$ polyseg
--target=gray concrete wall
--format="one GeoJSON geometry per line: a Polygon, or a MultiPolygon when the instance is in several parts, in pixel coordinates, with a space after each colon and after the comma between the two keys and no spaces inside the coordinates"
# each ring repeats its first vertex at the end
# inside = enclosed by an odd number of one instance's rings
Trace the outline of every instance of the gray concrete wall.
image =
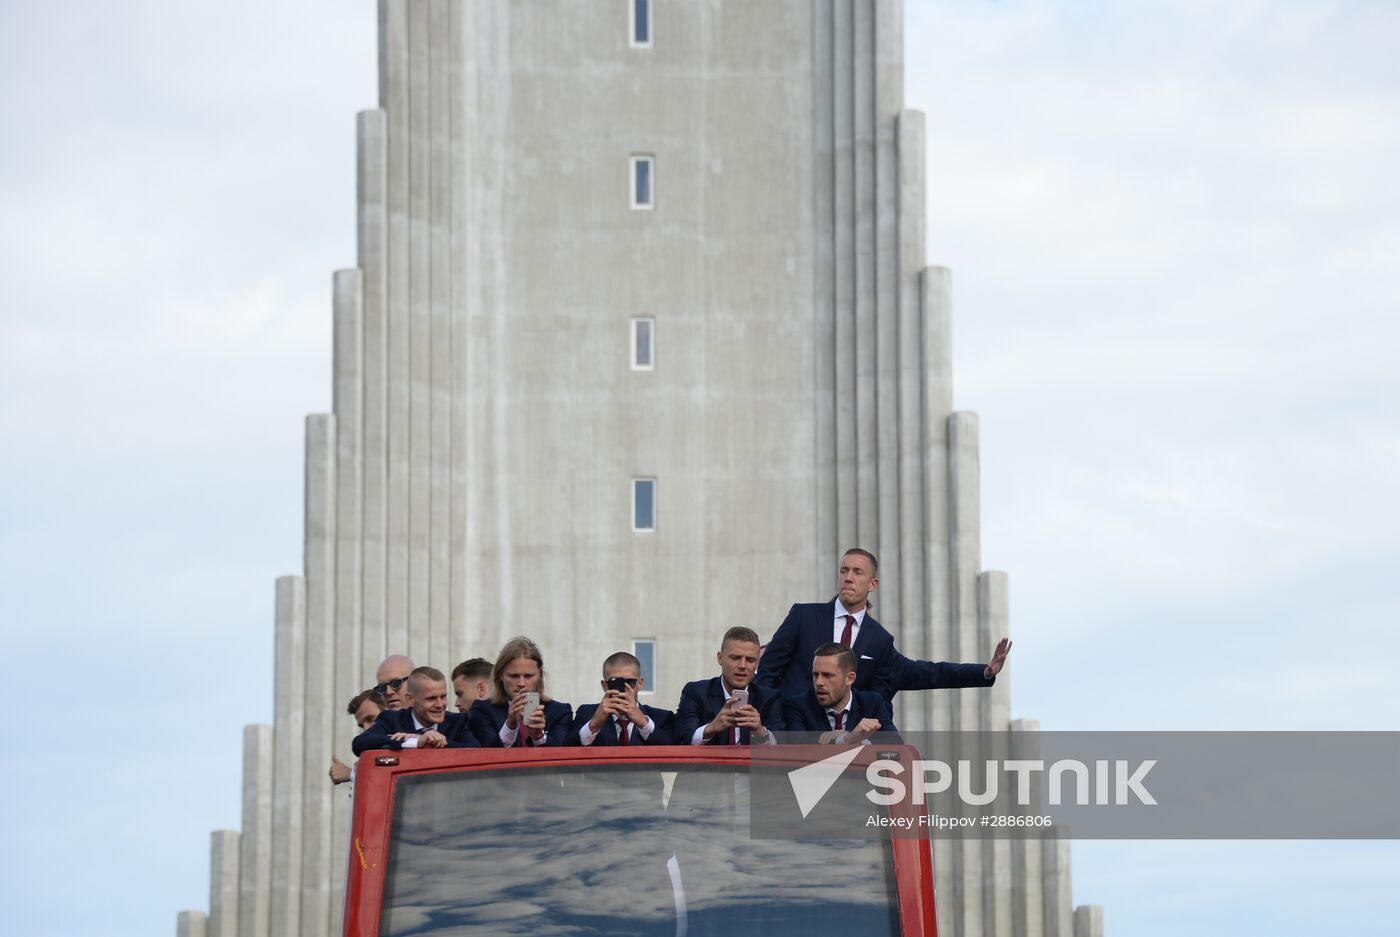
{"type": "Polygon", "coordinates": [[[815,580],[813,396],[809,115],[808,4],[658,4],[653,48],[628,48],[625,3],[542,2],[531,6],[477,3],[467,8],[469,221],[460,269],[467,270],[469,426],[467,536],[472,628],[486,657],[511,634],[526,633],[541,641],[555,695],[578,702],[592,699],[602,658],[636,638],[658,639],[658,702],[673,703],[683,682],[710,673],[720,632],[736,623],[771,632],[790,603],[827,586],[815,580]],[[633,154],[655,156],[657,200],[653,211],[630,210],[627,172],[633,154]],[[638,475],[657,478],[657,530],[650,534],[631,531],[630,483],[638,475]],[[656,369],[634,372],[627,357],[631,317],[656,317],[656,369]]]}
{"type": "MultiPolygon", "coordinates": [[[[924,115],[903,109],[902,4],[893,0],[655,0],[652,47],[628,45],[628,0],[380,0],[379,106],[357,117],[358,262],[333,277],[333,412],[307,420],[305,576],[278,580],[275,726],[270,740],[255,731],[247,761],[241,933],[324,935],[340,931],[350,803],[325,781],[332,752],[347,760],[353,726],[342,710],[385,654],[402,653],[446,671],[467,656],[493,657],[505,638],[527,633],[543,647],[551,695],[578,705],[595,699],[601,659],[639,637],[658,641],[655,704],[673,706],[683,682],[712,674],[720,634],[738,623],[770,636],[792,602],[828,599],[840,550],[859,543],[883,561],[875,612],[911,657],[983,661],[1008,624],[1007,577],[981,570],[977,416],[952,410],[950,274],[925,264],[924,115]],[[655,207],[641,212],[629,206],[629,159],[655,158],[655,207]],[[631,530],[631,480],[657,479],[657,530],[631,530]],[[655,368],[629,366],[632,318],[655,318],[655,368]]],[[[1069,933],[1068,848],[936,841],[940,933],[950,936],[1069,933]]],[[[896,717],[907,729],[1006,729],[1011,715],[1007,677],[991,692],[903,694],[896,717]]],[[[210,922],[238,913],[225,897],[210,922]]]]}

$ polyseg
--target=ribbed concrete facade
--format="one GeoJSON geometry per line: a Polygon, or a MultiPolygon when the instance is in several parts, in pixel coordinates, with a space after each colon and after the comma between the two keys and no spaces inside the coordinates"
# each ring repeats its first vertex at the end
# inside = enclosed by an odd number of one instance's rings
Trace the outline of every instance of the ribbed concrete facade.
{"type": "MultiPolygon", "coordinates": [[[[215,833],[209,934],[321,936],[339,932],[350,801],[325,778],[332,752],[346,758],[353,726],[342,710],[388,652],[447,670],[467,656],[493,657],[505,637],[528,633],[543,647],[551,695],[577,704],[594,700],[601,659],[637,639],[656,640],[656,704],[672,707],[684,681],[711,674],[720,633],[738,623],[770,636],[791,602],[829,598],[841,548],[864,544],[882,557],[876,613],[911,657],[983,661],[1008,626],[1006,575],[980,569],[977,417],[952,411],[949,273],[925,266],[924,116],[903,108],[902,5],[895,0],[653,0],[651,46],[633,45],[627,0],[380,0],[380,107],[358,116],[358,266],[334,274],[334,413],[307,418],[304,574],[277,581],[275,727],[250,727],[245,737],[243,833],[215,833]],[[633,531],[632,481],[656,479],[656,530],[633,531]],[[631,367],[631,320],[655,319],[654,367],[631,367]],[[654,205],[634,209],[631,161],[652,158],[654,205]]],[[[935,844],[942,934],[1054,936],[1102,926],[1100,915],[1072,911],[1066,845],[941,841],[935,844]]],[[[1009,728],[1009,670],[991,691],[902,694],[898,722],[907,729],[1009,728]]],[[[183,912],[180,932],[196,933],[204,916],[183,912]]]]}

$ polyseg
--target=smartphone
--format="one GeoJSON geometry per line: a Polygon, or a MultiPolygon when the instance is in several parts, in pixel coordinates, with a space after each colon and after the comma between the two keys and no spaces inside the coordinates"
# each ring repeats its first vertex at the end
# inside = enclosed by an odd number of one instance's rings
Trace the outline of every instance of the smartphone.
{"type": "Polygon", "coordinates": [[[609,677],[606,682],[606,686],[609,691],[616,691],[620,693],[626,693],[628,689],[627,681],[625,677],[609,677]]]}
{"type": "Polygon", "coordinates": [[[749,699],[749,695],[747,689],[738,689],[733,691],[732,696],[734,703],[734,708],[748,705],[749,699]]]}
{"type": "Polygon", "coordinates": [[[540,703],[540,694],[537,692],[527,692],[524,706],[522,714],[522,719],[525,724],[529,723],[535,709],[539,707],[540,703]]]}

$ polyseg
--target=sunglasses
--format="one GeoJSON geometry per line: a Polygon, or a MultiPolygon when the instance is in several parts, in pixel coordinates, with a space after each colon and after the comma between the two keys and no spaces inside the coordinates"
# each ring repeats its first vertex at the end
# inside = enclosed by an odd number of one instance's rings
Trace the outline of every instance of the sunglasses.
{"type": "Polygon", "coordinates": [[[377,684],[374,688],[375,691],[382,695],[387,691],[392,691],[397,692],[408,678],[406,677],[401,677],[390,680],[386,682],[377,684]]]}

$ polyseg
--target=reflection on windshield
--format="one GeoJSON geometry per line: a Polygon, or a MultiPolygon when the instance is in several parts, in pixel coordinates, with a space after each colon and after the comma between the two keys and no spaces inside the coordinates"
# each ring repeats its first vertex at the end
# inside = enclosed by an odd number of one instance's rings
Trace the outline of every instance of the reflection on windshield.
{"type": "Polygon", "coordinates": [[[749,839],[749,780],[744,770],[718,766],[683,766],[666,792],[656,766],[610,766],[581,768],[501,769],[399,779],[380,933],[386,937],[422,935],[644,935],[651,937],[729,937],[742,929],[767,937],[841,932],[856,935],[898,934],[897,906],[889,841],[810,842],[749,839]]]}

